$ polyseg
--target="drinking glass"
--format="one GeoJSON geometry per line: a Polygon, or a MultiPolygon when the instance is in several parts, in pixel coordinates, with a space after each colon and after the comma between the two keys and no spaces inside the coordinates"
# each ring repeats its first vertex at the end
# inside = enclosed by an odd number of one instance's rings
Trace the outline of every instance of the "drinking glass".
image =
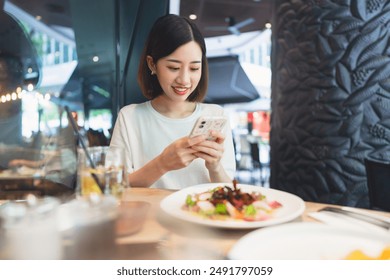
{"type": "Polygon", "coordinates": [[[0,259],[27,260],[49,260],[61,259],[63,256],[63,250],[61,236],[58,224],[58,208],[60,204],[59,200],[53,197],[38,198],[30,193],[24,201],[10,201],[0,206],[0,259]]]}
{"type": "Polygon", "coordinates": [[[121,197],[124,190],[128,185],[127,174],[124,162],[124,150],[118,147],[99,146],[95,147],[90,147],[85,150],[83,148],[78,150],[78,181],[77,186],[79,195],[86,196],[93,194],[99,194],[112,195],[119,199],[121,197]]]}
{"type": "Polygon", "coordinates": [[[67,248],[65,256],[66,259],[114,259],[116,252],[116,246],[115,242],[116,236],[116,221],[118,213],[118,203],[116,198],[110,195],[103,195],[91,194],[91,195],[80,197],[69,202],[63,205],[63,216],[69,220],[69,227],[64,233],[70,241],[67,248]]]}

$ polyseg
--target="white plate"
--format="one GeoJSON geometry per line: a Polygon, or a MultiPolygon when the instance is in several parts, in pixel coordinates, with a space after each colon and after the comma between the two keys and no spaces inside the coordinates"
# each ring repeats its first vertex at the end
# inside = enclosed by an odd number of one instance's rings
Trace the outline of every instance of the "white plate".
{"type": "Polygon", "coordinates": [[[279,224],[293,220],[302,214],[305,208],[305,204],[302,199],[294,195],[282,191],[250,185],[238,184],[238,186],[241,190],[246,192],[257,191],[266,196],[269,201],[275,200],[281,203],[283,206],[275,211],[274,217],[268,220],[251,222],[249,221],[228,221],[211,220],[188,212],[182,209],[182,207],[188,194],[194,194],[204,192],[212,189],[218,186],[227,185],[229,184],[216,183],[211,184],[203,184],[185,188],[170,195],[161,201],[161,207],[165,212],[174,217],[187,221],[207,226],[223,228],[246,229],[256,228],[279,224]]]}
{"type": "Polygon", "coordinates": [[[335,260],[344,259],[348,254],[357,249],[361,250],[370,257],[378,257],[383,249],[390,244],[390,235],[360,231],[343,227],[332,226],[313,222],[303,222],[301,223],[291,223],[268,228],[255,230],[239,239],[228,254],[228,259],[239,260],[335,260]]]}

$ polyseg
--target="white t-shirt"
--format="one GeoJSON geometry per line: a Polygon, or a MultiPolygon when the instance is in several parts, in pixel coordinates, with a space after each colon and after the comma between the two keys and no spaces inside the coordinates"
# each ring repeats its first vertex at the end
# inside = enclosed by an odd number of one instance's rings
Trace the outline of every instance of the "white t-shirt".
{"type": "MultiPolygon", "coordinates": [[[[127,170],[131,172],[139,169],[157,156],[169,145],[174,141],[189,134],[196,120],[202,115],[216,116],[225,114],[223,109],[220,105],[198,103],[194,112],[189,116],[184,118],[178,119],[169,118],[156,111],[152,106],[150,101],[140,104],[133,104],[123,107],[120,111],[114,129],[110,144],[112,146],[124,147],[126,153],[125,157],[127,170]]],[[[170,171],[165,174],[151,186],[152,188],[179,189],[194,185],[206,183],[210,182],[209,178],[209,174],[203,159],[196,159],[187,167],[177,170],[170,171]]],[[[233,179],[235,172],[235,158],[230,125],[228,123],[225,128],[226,137],[225,142],[225,150],[221,162],[229,176],[233,179]]]]}

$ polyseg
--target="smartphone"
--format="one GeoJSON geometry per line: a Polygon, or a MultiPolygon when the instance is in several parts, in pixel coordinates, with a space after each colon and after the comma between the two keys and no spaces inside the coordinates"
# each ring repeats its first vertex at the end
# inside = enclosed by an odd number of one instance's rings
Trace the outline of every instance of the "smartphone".
{"type": "Polygon", "coordinates": [[[192,137],[200,135],[207,135],[207,140],[215,140],[215,138],[210,135],[210,130],[218,131],[222,132],[227,122],[227,121],[226,117],[222,116],[202,116],[198,118],[198,119],[194,125],[194,126],[190,134],[190,137],[192,137]]]}

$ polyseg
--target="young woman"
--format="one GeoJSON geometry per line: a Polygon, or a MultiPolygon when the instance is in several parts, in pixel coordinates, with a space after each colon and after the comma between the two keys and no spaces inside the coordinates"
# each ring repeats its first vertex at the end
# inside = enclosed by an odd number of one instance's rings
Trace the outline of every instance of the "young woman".
{"type": "Polygon", "coordinates": [[[231,131],[229,124],[225,132],[212,131],[215,141],[207,140],[205,136],[189,137],[193,125],[200,116],[215,116],[224,115],[223,108],[218,105],[201,103],[207,93],[208,75],[205,41],[195,24],[186,18],[171,14],[159,18],[153,26],[147,40],[140,62],[138,74],[138,81],[143,93],[150,100],[141,104],[133,104],[123,107],[119,113],[114,129],[110,145],[124,147],[126,155],[126,163],[129,173],[129,184],[134,187],[151,187],[171,189],[178,189],[197,184],[212,182],[232,182],[235,170],[235,162],[231,131]]]}

